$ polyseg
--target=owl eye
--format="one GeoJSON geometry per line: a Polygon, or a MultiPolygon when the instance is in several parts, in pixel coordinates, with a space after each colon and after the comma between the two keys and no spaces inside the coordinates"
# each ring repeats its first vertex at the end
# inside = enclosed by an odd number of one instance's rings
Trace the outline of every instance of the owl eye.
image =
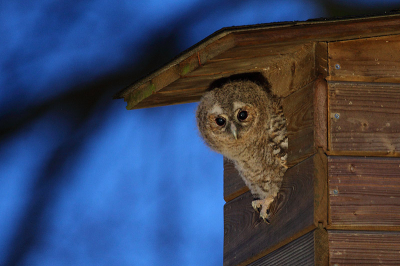
{"type": "Polygon", "coordinates": [[[226,121],[224,118],[220,117],[219,117],[215,119],[216,124],[219,126],[221,126],[225,125],[226,121]]]}
{"type": "Polygon", "coordinates": [[[247,111],[242,111],[238,113],[237,117],[239,121],[244,121],[248,116],[248,115],[247,111]]]}

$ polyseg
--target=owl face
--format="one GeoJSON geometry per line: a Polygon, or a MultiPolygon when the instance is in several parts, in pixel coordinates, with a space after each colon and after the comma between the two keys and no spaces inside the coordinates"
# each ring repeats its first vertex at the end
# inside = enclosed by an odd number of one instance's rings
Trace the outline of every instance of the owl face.
{"type": "Polygon", "coordinates": [[[203,97],[199,105],[197,112],[197,119],[199,131],[205,141],[212,149],[229,157],[230,153],[235,152],[239,152],[251,144],[251,140],[257,138],[256,129],[261,127],[259,126],[260,119],[267,119],[266,114],[263,110],[268,107],[266,93],[254,83],[250,82],[245,83],[241,82],[232,82],[206,93],[203,97]]]}
{"type": "Polygon", "coordinates": [[[241,102],[236,102],[224,109],[219,103],[215,103],[207,115],[207,126],[212,136],[216,141],[218,139],[234,143],[239,143],[248,132],[256,121],[257,115],[257,108],[249,104],[241,102]]]}

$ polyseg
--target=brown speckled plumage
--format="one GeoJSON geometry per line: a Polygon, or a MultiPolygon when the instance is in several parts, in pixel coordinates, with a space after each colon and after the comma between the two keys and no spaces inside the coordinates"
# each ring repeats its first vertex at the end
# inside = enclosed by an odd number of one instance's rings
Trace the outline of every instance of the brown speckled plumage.
{"type": "Polygon", "coordinates": [[[287,167],[287,152],[288,144],[286,122],[279,99],[275,98],[271,95],[258,84],[250,81],[232,81],[205,93],[200,102],[197,111],[197,124],[202,137],[208,146],[233,161],[242,178],[251,191],[255,199],[252,204],[255,209],[260,210],[260,215],[267,223],[269,216],[269,207],[275,198],[281,186],[283,177],[287,167]]]}

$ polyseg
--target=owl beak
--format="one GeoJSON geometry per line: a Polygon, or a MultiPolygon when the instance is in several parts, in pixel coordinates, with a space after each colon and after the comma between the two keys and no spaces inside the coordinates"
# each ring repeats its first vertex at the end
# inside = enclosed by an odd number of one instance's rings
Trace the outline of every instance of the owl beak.
{"type": "Polygon", "coordinates": [[[231,132],[233,135],[236,141],[237,139],[237,128],[236,127],[232,122],[230,126],[231,132]]]}

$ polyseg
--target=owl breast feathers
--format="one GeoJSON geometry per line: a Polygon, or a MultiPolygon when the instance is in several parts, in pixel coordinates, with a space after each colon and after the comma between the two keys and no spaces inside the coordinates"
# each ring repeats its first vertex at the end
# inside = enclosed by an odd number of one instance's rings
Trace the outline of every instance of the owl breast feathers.
{"type": "Polygon", "coordinates": [[[277,195],[281,186],[284,174],[287,168],[287,154],[288,142],[285,117],[279,100],[271,95],[263,88],[255,82],[242,80],[229,82],[223,85],[205,93],[198,106],[197,113],[197,123],[199,131],[205,142],[210,148],[233,161],[245,183],[249,188],[255,199],[252,204],[255,209],[260,211],[260,216],[269,224],[269,208],[277,195]]]}

